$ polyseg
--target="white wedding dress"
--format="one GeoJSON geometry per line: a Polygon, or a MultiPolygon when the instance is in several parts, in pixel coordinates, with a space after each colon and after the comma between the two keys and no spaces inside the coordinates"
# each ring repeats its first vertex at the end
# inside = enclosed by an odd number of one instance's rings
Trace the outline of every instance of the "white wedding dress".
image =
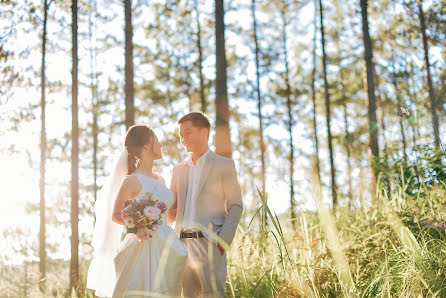
{"type": "MultiPolygon", "coordinates": [[[[187,252],[184,246],[175,234],[171,227],[166,225],[166,217],[163,213],[163,222],[153,236],[147,241],[139,242],[135,234],[127,234],[119,247],[118,252],[114,260],[117,279],[113,292],[113,297],[148,297],[164,295],[170,297],[181,295],[182,281],[182,275],[187,257],[187,252]]],[[[140,195],[150,192],[156,199],[165,203],[169,209],[174,199],[172,192],[166,187],[162,178],[154,179],[141,174],[131,174],[138,178],[142,187],[140,195]]]]}

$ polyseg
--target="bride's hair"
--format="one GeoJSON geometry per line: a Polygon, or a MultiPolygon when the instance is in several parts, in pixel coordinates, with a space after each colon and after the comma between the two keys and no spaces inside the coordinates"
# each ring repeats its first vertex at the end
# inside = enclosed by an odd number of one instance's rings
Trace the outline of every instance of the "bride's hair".
{"type": "Polygon", "coordinates": [[[125,146],[128,152],[128,174],[133,173],[136,169],[137,160],[141,159],[141,150],[143,146],[149,143],[153,143],[154,133],[152,129],[148,125],[142,124],[138,124],[131,126],[128,130],[126,134],[125,141],[125,146]]]}

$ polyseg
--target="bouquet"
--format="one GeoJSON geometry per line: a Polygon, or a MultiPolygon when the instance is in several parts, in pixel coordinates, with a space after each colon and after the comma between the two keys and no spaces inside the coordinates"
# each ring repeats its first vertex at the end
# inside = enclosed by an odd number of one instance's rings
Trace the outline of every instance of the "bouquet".
{"type": "Polygon", "coordinates": [[[157,200],[150,192],[146,192],[145,194],[126,202],[121,214],[121,216],[127,228],[127,233],[135,233],[139,241],[144,241],[149,239],[157,231],[160,224],[162,224],[162,215],[166,212],[167,208],[165,203],[157,200]]]}

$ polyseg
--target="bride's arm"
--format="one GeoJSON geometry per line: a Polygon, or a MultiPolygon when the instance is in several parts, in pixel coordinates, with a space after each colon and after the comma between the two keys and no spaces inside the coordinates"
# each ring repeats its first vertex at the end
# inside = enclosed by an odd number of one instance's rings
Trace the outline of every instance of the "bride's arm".
{"type": "Polygon", "coordinates": [[[142,187],[137,177],[133,176],[128,176],[123,182],[120,189],[115,201],[112,217],[113,222],[117,223],[121,225],[125,225],[125,224],[121,217],[121,212],[125,205],[125,202],[134,198],[140,193],[142,187]]]}

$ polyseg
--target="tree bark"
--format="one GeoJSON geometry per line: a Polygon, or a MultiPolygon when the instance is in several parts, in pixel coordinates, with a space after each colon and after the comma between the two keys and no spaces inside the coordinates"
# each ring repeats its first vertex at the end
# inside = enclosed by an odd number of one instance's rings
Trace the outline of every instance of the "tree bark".
{"type": "Polygon", "coordinates": [[[45,108],[46,104],[45,92],[46,84],[46,77],[45,73],[46,69],[46,53],[47,31],[47,24],[49,5],[48,0],[44,0],[44,4],[43,11],[44,15],[43,22],[42,45],[41,75],[41,130],[40,151],[41,155],[40,162],[40,222],[39,245],[39,271],[41,275],[41,280],[39,284],[39,288],[41,292],[45,293],[46,263],[46,235],[45,195],[46,151],[46,129],[45,125],[46,117],[46,112],[45,108]]]}
{"type": "MultiPolygon", "coordinates": [[[[403,108],[401,100],[401,95],[399,94],[397,94],[397,98],[398,106],[397,105],[398,111],[398,120],[399,118],[400,131],[402,139],[403,153],[404,161],[407,162],[407,142],[405,133],[405,129],[403,119],[404,115],[403,114],[403,108]]],[[[397,83],[395,80],[394,85],[395,83],[395,88],[397,88],[397,83]]],[[[398,93],[400,92],[398,91],[397,91],[398,93]]]]}
{"type": "Polygon", "coordinates": [[[201,27],[200,20],[199,5],[198,0],[194,0],[194,6],[196,15],[197,29],[197,46],[199,55],[198,60],[199,75],[200,81],[200,91],[201,107],[201,111],[206,114],[207,108],[206,98],[205,95],[204,78],[202,69],[203,57],[201,41],[201,27]]]}
{"type": "Polygon", "coordinates": [[[70,274],[70,290],[79,286],[78,261],[78,248],[79,244],[78,233],[78,216],[79,212],[78,203],[79,199],[78,180],[78,155],[79,151],[78,138],[78,21],[77,17],[78,9],[78,5],[77,0],[73,0],[72,3],[72,78],[72,147],[71,170],[71,228],[72,232],[71,241],[71,251],[70,274]]]}
{"type": "Polygon", "coordinates": [[[257,36],[257,26],[255,10],[255,4],[256,0],[252,0],[252,4],[251,6],[253,18],[253,35],[255,46],[255,52],[256,74],[256,83],[257,105],[257,110],[259,122],[259,129],[260,147],[261,155],[262,177],[261,175],[262,183],[262,190],[264,194],[266,190],[266,182],[265,175],[266,177],[265,171],[266,173],[265,166],[265,147],[263,133],[263,122],[262,105],[262,101],[260,87],[260,77],[259,54],[259,48],[257,36]]]}
{"type": "MultiPolygon", "coordinates": [[[[342,53],[344,53],[341,43],[340,31],[344,30],[342,17],[336,20],[339,24],[338,31],[340,32],[338,36],[334,39],[336,44],[336,48],[339,55],[338,65],[339,69],[339,80],[341,96],[341,100],[343,112],[344,130],[345,135],[344,140],[344,147],[346,152],[347,158],[347,168],[348,190],[348,205],[351,210],[353,199],[352,174],[351,145],[352,143],[351,135],[348,128],[348,114],[347,103],[348,101],[346,91],[344,75],[344,70],[342,67],[342,63],[343,57],[342,53]]],[[[342,8],[338,1],[336,1],[336,12],[338,16],[342,16],[342,8]]]]}
{"type": "Polygon", "coordinates": [[[314,1],[315,12],[313,25],[314,29],[313,46],[313,65],[311,85],[311,91],[313,110],[313,127],[314,131],[315,149],[315,167],[317,178],[318,183],[321,184],[320,170],[319,147],[318,134],[316,106],[316,93],[315,86],[316,72],[317,64],[316,59],[317,37],[317,0],[314,1]]]}
{"type": "Polygon", "coordinates": [[[227,92],[226,58],[225,55],[225,37],[224,33],[225,29],[224,18],[224,5],[223,0],[215,0],[215,19],[216,27],[215,31],[216,37],[216,132],[215,139],[216,153],[222,156],[228,157],[232,157],[232,152],[229,129],[229,121],[230,115],[227,92]]]}
{"type": "Polygon", "coordinates": [[[135,123],[134,94],[133,75],[133,44],[132,40],[133,36],[132,19],[132,5],[131,0],[124,0],[125,27],[125,92],[125,98],[126,116],[125,121],[127,129],[135,123]]]}
{"type": "MultiPolygon", "coordinates": [[[[401,138],[402,136],[403,157],[405,162],[407,162],[407,144],[403,119],[404,115],[403,114],[403,105],[401,97],[401,93],[398,87],[397,72],[395,65],[395,59],[393,54],[392,56],[392,67],[393,71],[392,78],[392,83],[394,87],[395,95],[395,96],[397,100],[398,120],[400,128],[401,138]]],[[[395,51],[392,45],[392,52],[394,52],[395,51]]]]}
{"type": "Polygon", "coordinates": [[[327,77],[327,60],[325,48],[325,34],[323,16],[323,7],[322,0],[319,0],[320,15],[321,37],[322,44],[323,64],[323,72],[325,95],[326,119],[329,152],[331,175],[331,186],[332,200],[333,208],[336,208],[337,204],[337,193],[336,174],[336,170],[334,164],[334,153],[332,141],[331,124],[331,117],[330,102],[329,89],[327,77]]]}
{"type": "Polygon", "coordinates": [[[348,186],[349,188],[348,193],[349,201],[349,205],[351,208],[353,201],[353,196],[352,175],[352,171],[351,150],[351,134],[349,133],[348,126],[348,116],[347,107],[345,99],[343,99],[344,120],[345,134],[345,148],[347,155],[347,166],[348,186]]]}
{"type": "MultiPolygon", "coordinates": [[[[413,151],[416,152],[418,147],[417,142],[417,137],[419,134],[418,120],[418,116],[416,112],[416,107],[415,96],[412,88],[414,88],[415,84],[413,77],[411,75],[407,83],[407,93],[410,99],[411,105],[412,107],[411,112],[412,114],[410,124],[412,132],[413,151]]],[[[413,63],[411,60],[409,63],[409,73],[413,75],[414,71],[413,63]]]]}
{"type": "MultiPolygon", "coordinates": [[[[352,140],[351,135],[348,128],[348,121],[349,115],[347,105],[348,101],[346,91],[344,74],[344,70],[342,67],[342,61],[344,56],[341,54],[344,53],[342,48],[340,35],[335,36],[336,49],[339,54],[340,52],[338,61],[339,73],[339,80],[341,95],[341,102],[343,111],[344,133],[344,148],[346,152],[347,158],[347,168],[348,190],[348,206],[350,210],[353,205],[353,201],[352,160],[351,156],[352,146],[352,140]]],[[[342,4],[339,4],[339,1],[336,1],[336,14],[341,17],[336,19],[339,24],[338,31],[344,30],[344,26],[342,16],[342,4]]],[[[349,28],[353,26],[352,24],[349,24],[349,28]]]]}
{"type": "Polygon", "coordinates": [[[439,121],[437,113],[437,108],[435,95],[433,85],[430,67],[429,54],[428,40],[426,32],[426,27],[423,9],[422,6],[422,0],[417,0],[419,12],[421,34],[422,34],[424,54],[424,62],[426,74],[428,85],[429,99],[433,129],[435,146],[438,148],[440,147],[439,128],[439,121]]]}
{"type": "Polygon", "coordinates": [[[289,137],[289,147],[290,151],[289,156],[290,183],[290,218],[292,222],[292,226],[295,227],[296,223],[295,221],[296,219],[295,206],[296,208],[294,185],[294,144],[292,131],[294,122],[293,117],[292,109],[293,105],[291,97],[291,88],[289,80],[289,66],[288,61],[287,40],[287,36],[286,32],[287,28],[287,24],[286,13],[288,8],[285,3],[285,7],[281,11],[281,15],[283,23],[282,32],[283,52],[285,68],[285,74],[286,102],[288,118],[286,123],[288,131],[289,137]]]}
{"type": "MultiPolygon", "coordinates": [[[[385,133],[387,130],[386,123],[385,104],[381,96],[380,88],[381,82],[379,78],[376,74],[376,72],[374,72],[375,91],[376,104],[377,108],[381,110],[379,117],[377,126],[379,127],[379,131],[382,131],[382,139],[384,146],[383,151],[386,156],[386,161],[387,165],[392,163],[392,158],[391,153],[389,147],[389,141],[385,133]]],[[[392,178],[390,174],[382,181],[386,186],[388,194],[392,192],[392,178]]],[[[367,94],[367,73],[365,64],[364,60],[364,72],[363,76],[364,86],[365,93],[367,94]]],[[[373,190],[374,188],[374,184],[372,184],[373,190]]]]}
{"type": "MultiPolygon", "coordinates": [[[[90,86],[92,101],[92,125],[93,147],[93,186],[94,202],[96,202],[97,198],[98,189],[97,184],[97,175],[98,167],[97,163],[98,141],[98,112],[99,110],[97,86],[97,74],[95,69],[96,65],[96,47],[90,46],[89,53],[90,51],[90,86]]],[[[97,13],[96,1],[95,0],[92,9],[89,14],[89,35],[90,43],[93,43],[93,26],[96,30],[95,23],[91,18],[92,12],[97,13]]]]}
{"type": "Polygon", "coordinates": [[[376,184],[377,173],[374,166],[375,160],[379,157],[378,134],[378,126],[376,114],[375,83],[374,85],[374,71],[373,58],[372,43],[371,39],[369,35],[368,14],[367,10],[368,4],[368,0],[360,0],[361,11],[362,21],[362,25],[364,49],[364,57],[366,66],[366,70],[367,84],[366,83],[368,102],[368,113],[369,127],[370,141],[369,145],[371,150],[372,156],[372,166],[373,170],[372,187],[373,191],[376,184]]]}
{"type": "Polygon", "coordinates": [[[344,114],[343,116],[344,120],[345,138],[345,142],[344,146],[346,151],[347,157],[347,170],[348,186],[348,190],[349,206],[352,206],[353,200],[353,194],[352,177],[351,144],[352,140],[351,135],[348,128],[348,114],[346,94],[345,89],[343,72],[339,64],[340,70],[340,75],[342,98],[342,105],[344,114]]]}

